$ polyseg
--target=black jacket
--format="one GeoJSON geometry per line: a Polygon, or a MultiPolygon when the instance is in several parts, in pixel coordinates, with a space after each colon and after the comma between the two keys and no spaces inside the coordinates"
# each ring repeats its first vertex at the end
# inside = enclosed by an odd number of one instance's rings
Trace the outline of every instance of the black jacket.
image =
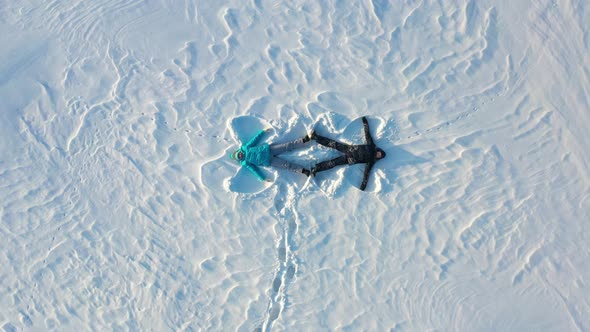
{"type": "Polygon", "coordinates": [[[334,140],[321,136],[317,135],[316,140],[319,144],[336,149],[343,153],[344,156],[328,161],[320,163],[316,166],[314,172],[324,171],[339,165],[346,164],[352,165],[353,164],[366,163],[363,179],[360,188],[361,190],[365,190],[370,174],[372,168],[377,160],[375,156],[377,151],[381,151],[383,157],[385,157],[385,152],[374,144],[366,117],[362,118],[365,136],[365,144],[357,145],[350,145],[338,142],[334,140]]]}
{"type": "Polygon", "coordinates": [[[350,156],[346,156],[350,159],[348,160],[349,164],[362,163],[366,163],[363,178],[360,189],[364,191],[367,185],[372,167],[373,167],[377,159],[376,159],[375,155],[378,150],[382,151],[383,157],[385,153],[375,145],[371,136],[369,126],[366,117],[363,117],[362,120],[364,129],[366,144],[362,145],[354,145],[351,147],[350,156]]]}

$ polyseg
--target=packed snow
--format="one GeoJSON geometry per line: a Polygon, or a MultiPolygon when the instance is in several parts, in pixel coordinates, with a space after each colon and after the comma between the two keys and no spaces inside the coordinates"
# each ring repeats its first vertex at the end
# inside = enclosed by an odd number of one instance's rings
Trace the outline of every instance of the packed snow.
{"type": "MultiPolygon", "coordinates": [[[[0,1],[0,328],[4,331],[201,331],[316,331],[320,330],[373,331],[590,331],[590,315],[590,134],[590,2],[582,0],[269,1],[124,0],[0,1]],[[366,191],[360,191],[363,165],[337,167],[313,178],[279,169],[263,169],[273,182],[260,182],[227,156],[259,129],[272,128],[264,142],[282,143],[314,131],[353,145],[364,142],[360,117],[367,116],[375,142],[388,156],[375,164],[366,191]]],[[[289,158],[309,167],[335,152],[312,142],[307,148],[289,153],[289,158]]]]}

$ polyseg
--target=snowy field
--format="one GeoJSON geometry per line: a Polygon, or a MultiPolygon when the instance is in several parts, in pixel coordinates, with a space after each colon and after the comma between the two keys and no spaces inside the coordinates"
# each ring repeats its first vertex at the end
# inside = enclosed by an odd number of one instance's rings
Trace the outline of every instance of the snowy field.
{"type": "MultiPolygon", "coordinates": [[[[124,0],[0,1],[0,329],[4,331],[327,331],[590,331],[590,134],[590,2],[583,0],[268,1],[124,0]],[[363,166],[342,167],[318,174],[313,180],[283,170],[264,169],[275,181],[261,184],[227,157],[247,132],[272,126],[267,142],[283,142],[300,136],[314,128],[321,134],[351,143],[362,143],[361,115],[368,116],[373,137],[388,156],[375,165],[366,192],[359,191],[363,166]]],[[[331,152],[314,144],[289,156],[309,166],[331,152]]]]}

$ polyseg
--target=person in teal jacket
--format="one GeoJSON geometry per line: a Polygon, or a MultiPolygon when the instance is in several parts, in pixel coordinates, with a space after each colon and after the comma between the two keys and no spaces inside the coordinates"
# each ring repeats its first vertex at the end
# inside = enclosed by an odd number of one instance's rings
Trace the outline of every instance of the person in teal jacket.
{"type": "Polygon", "coordinates": [[[279,157],[280,154],[303,147],[310,139],[308,135],[290,142],[279,144],[271,144],[265,143],[258,145],[257,144],[263,135],[271,129],[261,130],[251,139],[237,150],[230,154],[230,158],[238,162],[256,176],[259,181],[268,181],[263,173],[257,166],[269,166],[286,169],[295,172],[309,176],[310,171],[299,165],[290,162],[279,157]]]}

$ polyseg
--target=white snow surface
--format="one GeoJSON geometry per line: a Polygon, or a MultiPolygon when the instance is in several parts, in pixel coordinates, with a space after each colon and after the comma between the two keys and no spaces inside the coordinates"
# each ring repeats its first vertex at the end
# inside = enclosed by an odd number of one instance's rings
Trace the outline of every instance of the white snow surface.
{"type": "MultiPolygon", "coordinates": [[[[590,3],[586,0],[271,1],[113,0],[76,1],[0,0],[0,330],[7,331],[253,331],[364,331],[590,331],[590,163],[590,3]],[[365,193],[359,190],[363,166],[338,167],[309,180],[300,174],[265,168],[273,183],[260,183],[227,157],[239,144],[240,131],[263,129],[247,123],[274,128],[266,142],[284,142],[316,129],[319,134],[358,144],[363,138],[359,117],[367,115],[375,141],[388,155],[376,164],[365,193]]],[[[309,166],[330,150],[313,145],[290,156],[309,166]]]]}

